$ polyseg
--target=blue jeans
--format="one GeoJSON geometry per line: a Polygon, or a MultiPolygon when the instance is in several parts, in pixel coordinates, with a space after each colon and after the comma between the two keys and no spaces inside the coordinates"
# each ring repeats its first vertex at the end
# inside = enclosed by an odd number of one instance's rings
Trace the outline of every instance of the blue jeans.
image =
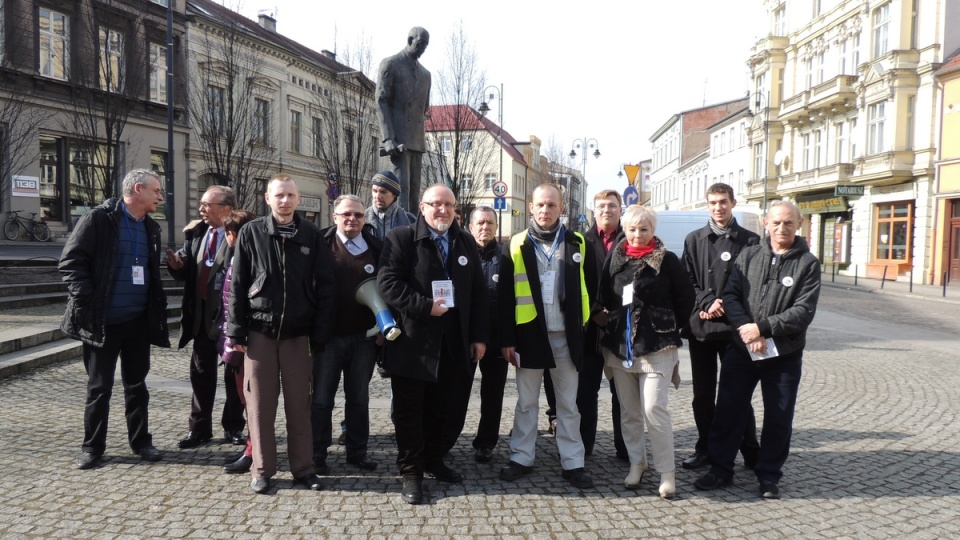
{"type": "Polygon", "coordinates": [[[755,387],[760,384],[764,409],[759,456],[754,471],[759,481],[778,483],[782,475],[782,468],[788,457],[792,432],[792,426],[798,390],[802,369],[802,350],[768,360],[752,361],[746,351],[736,346],[729,346],[722,360],[715,415],[711,426],[708,453],[712,467],[711,471],[720,478],[729,479],[733,477],[735,457],[740,447],[748,420],[748,412],[755,387]]]}
{"type": "Polygon", "coordinates": [[[369,432],[369,386],[376,359],[376,346],[373,338],[366,338],[363,333],[333,337],[323,352],[314,353],[314,388],[311,411],[311,418],[313,434],[313,457],[315,462],[325,461],[332,441],[332,412],[342,372],[345,399],[346,442],[347,460],[356,460],[366,457],[369,432]]]}

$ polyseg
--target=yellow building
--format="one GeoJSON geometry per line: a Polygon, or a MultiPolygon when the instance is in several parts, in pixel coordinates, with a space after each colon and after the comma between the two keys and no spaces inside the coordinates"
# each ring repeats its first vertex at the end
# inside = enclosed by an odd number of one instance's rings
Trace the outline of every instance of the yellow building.
{"type": "Polygon", "coordinates": [[[935,222],[933,244],[933,276],[935,284],[942,285],[944,277],[951,284],[960,284],[960,49],[935,73],[941,91],[939,153],[936,163],[936,177],[934,218],[935,222]]]}

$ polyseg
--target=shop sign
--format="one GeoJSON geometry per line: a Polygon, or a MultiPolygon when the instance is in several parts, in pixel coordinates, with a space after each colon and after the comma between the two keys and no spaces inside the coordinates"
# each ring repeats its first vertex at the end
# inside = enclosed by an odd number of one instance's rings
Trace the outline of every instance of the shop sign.
{"type": "Polygon", "coordinates": [[[865,186],[859,185],[835,185],[834,195],[838,197],[849,196],[863,196],[865,191],[865,186]]]}
{"type": "Polygon", "coordinates": [[[841,212],[847,212],[848,206],[845,197],[797,197],[797,203],[802,215],[841,212]]]}

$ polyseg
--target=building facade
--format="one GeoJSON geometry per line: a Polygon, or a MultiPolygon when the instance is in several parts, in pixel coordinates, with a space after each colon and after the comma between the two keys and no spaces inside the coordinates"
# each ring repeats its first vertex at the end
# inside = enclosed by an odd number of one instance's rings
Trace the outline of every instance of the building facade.
{"type": "Polygon", "coordinates": [[[960,284],[960,50],[956,50],[953,54],[936,74],[941,92],[939,111],[939,134],[938,157],[936,163],[936,185],[934,191],[934,236],[932,240],[933,250],[933,282],[941,286],[945,281],[952,285],[960,284]]]}

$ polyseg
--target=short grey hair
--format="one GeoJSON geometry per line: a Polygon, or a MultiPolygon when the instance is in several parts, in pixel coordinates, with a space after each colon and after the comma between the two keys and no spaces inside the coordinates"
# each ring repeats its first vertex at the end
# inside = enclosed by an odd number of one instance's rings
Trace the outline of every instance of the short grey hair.
{"type": "Polygon", "coordinates": [[[657,224],[657,213],[651,206],[631,205],[625,211],[622,218],[622,223],[625,225],[637,225],[645,221],[649,223],[655,231],[657,224]]]}
{"type": "Polygon", "coordinates": [[[237,207],[238,203],[238,199],[235,191],[231,187],[220,185],[211,185],[205,192],[219,192],[222,196],[221,204],[228,206],[232,209],[237,207]]]}
{"type": "Polygon", "coordinates": [[[791,201],[787,200],[774,200],[769,203],[765,216],[769,216],[769,215],[773,208],[781,206],[785,206],[790,208],[793,212],[796,218],[801,219],[802,217],[801,211],[797,205],[791,201]]]}
{"type": "Polygon", "coordinates": [[[159,181],[161,180],[160,175],[152,170],[140,168],[142,169],[133,169],[127,173],[122,182],[122,194],[125,198],[133,195],[135,186],[139,184],[146,184],[150,177],[155,178],[159,181]]]}
{"type": "Polygon", "coordinates": [[[356,195],[352,194],[344,194],[337,197],[334,201],[333,205],[334,209],[338,207],[343,201],[351,201],[356,202],[363,206],[363,202],[361,198],[356,195]]]}
{"type": "Polygon", "coordinates": [[[495,210],[488,206],[483,205],[475,207],[471,212],[469,219],[469,223],[473,223],[475,215],[479,212],[490,213],[493,217],[494,224],[497,222],[497,215],[495,210]]]}

